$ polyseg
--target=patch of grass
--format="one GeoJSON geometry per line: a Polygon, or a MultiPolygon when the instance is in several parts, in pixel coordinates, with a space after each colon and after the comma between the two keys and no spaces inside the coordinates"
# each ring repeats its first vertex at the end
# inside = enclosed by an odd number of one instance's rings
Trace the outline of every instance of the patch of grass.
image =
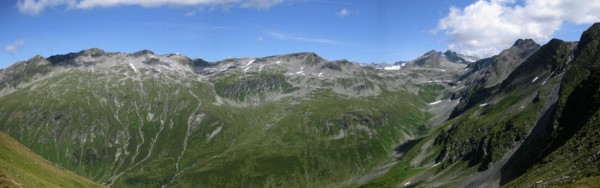
{"type": "Polygon", "coordinates": [[[31,151],[9,136],[2,132],[0,132],[0,165],[0,185],[11,187],[95,187],[102,187],[102,186],[94,182],[84,178],[76,174],[61,168],[44,159],[31,151]]]}

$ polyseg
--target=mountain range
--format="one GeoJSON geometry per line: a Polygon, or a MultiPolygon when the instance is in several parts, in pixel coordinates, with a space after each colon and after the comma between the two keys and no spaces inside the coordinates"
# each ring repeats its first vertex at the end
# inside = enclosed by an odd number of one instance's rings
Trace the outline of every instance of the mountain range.
{"type": "Polygon", "coordinates": [[[106,52],[95,48],[67,54],[47,57],[37,56],[0,70],[0,130],[6,134],[0,133],[0,185],[11,187],[90,187],[95,186],[124,187],[461,187],[587,186],[600,184],[599,108],[600,104],[600,24],[595,24],[583,33],[579,42],[566,42],[555,38],[542,46],[529,39],[515,41],[513,46],[492,57],[480,59],[451,51],[441,52],[431,51],[412,61],[403,61],[390,65],[366,65],[343,60],[330,61],[310,52],[255,58],[235,58],[214,62],[189,58],[180,54],[157,55],[148,50],[131,53],[106,52]]]}

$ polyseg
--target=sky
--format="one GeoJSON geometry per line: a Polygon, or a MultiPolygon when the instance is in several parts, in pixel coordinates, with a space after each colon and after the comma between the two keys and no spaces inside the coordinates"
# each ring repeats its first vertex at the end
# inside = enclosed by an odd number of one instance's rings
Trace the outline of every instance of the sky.
{"type": "Polygon", "coordinates": [[[16,62],[28,59],[36,55],[48,56],[80,51],[91,48],[99,48],[109,52],[121,52],[132,53],[144,49],[148,49],[158,54],[180,53],[191,58],[202,58],[209,61],[215,61],[236,57],[260,57],[300,52],[314,52],[329,60],[343,59],[364,63],[396,62],[402,60],[411,60],[431,50],[443,51],[450,50],[479,57],[490,57],[511,46],[519,38],[531,38],[542,45],[554,37],[569,41],[577,41],[583,31],[593,23],[600,21],[600,0],[374,0],[144,0],[0,0],[0,68],[4,68],[16,62]]]}

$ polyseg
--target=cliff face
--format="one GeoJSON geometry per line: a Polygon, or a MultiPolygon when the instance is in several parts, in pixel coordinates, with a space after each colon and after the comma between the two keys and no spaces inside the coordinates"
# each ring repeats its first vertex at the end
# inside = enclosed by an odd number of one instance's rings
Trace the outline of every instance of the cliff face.
{"type": "Polygon", "coordinates": [[[574,61],[567,72],[561,85],[560,96],[556,103],[556,107],[551,116],[550,120],[539,125],[538,131],[544,133],[531,136],[530,141],[523,145],[504,169],[503,183],[509,183],[513,185],[524,183],[530,184],[534,182],[545,185],[552,185],[574,181],[584,177],[600,175],[597,170],[599,167],[600,151],[598,134],[600,133],[599,127],[600,89],[600,55],[600,25],[596,24],[584,33],[574,53],[574,61]]]}

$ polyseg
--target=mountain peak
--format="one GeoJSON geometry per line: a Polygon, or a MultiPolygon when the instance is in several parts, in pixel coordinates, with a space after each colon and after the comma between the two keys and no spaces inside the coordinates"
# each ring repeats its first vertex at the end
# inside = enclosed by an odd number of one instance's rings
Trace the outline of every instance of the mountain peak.
{"type": "Polygon", "coordinates": [[[447,51],[443,53],[447,55],[450,54],[457,54],[457,52],[450,50],[447,50],[447,51]]]}
{"type": "Polygon", "coordinates": [[[577,49],[575,52],[576,55],[579,55],[586,46],[588,46],[588,44],[594,41],[596,41],[600,39],[600,22],[593,24],[592,26],[585,31],[583,33],[578,44],[577,49]]]}
{"type": "Polygon", "coordinates": [[[89,55],[93,57],[97,57],[105,54],[107,53],[103,50],[98,48],[89,48],[91,49],[83,50],[77,53],[79,55],[89,55]]]}
{"type": "Polygon", "coordinates": [[[475,62],[480,59],[479,58],[459,53],[451,50],[447,50],[444,54],[447,58],[453,61],[460,63],[467,64],[475,62]]]}
{"type": "Polygon", "coordinates": [[[46,58],[41,55],[35,55],[35,56],[31,58],[28,60],[26,61],[36,61],[41,60],[46,58]]]}
{"type": "Polygon", "coordinates": [[[434,50],[431,50],[429,51],[422,56],[425,56],[437,54],[441,54],[442,53],[434,50]]]}
{"type": "Polygon", "coordinates": [[[523,47],[535,45],[540,45],[538,44],[532,39],[518,39],[513,45],[513,47],[523,47]]]}
{"type": "Polygon", "coordinates": [[[145,50],[141,50],[132,54],[133,56],[137,57],[147,55],[155,55],[155,53],[147,49],[143,49],[145,50]]]}
{"type": "Polygon", "coordinates": [[[288,56],[303,57],[311,57],[309,56],[315,57],[319,57],[316,53],[312,52],[300,52],[296,53],[293,53],[285,55],[282,56],[288,56]]]}

